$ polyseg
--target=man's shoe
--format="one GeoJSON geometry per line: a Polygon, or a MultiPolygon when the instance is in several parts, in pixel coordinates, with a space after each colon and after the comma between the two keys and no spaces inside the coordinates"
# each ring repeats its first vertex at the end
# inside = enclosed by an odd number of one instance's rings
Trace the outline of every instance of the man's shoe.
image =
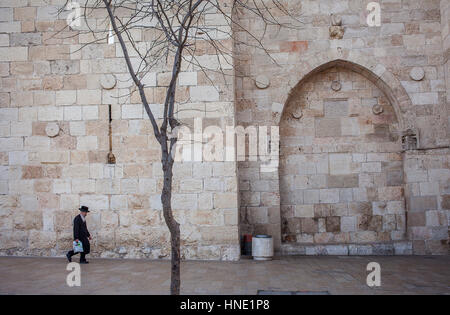
{"type": "Polygon", "coordinates": [[[68,252],[66,255],[66,256],[69,262],[72,262],[72,258],[69,254],[68,252]]]}
{"type": "Polygon", "coordinates": [[[90,263],[86,260],[82,261],[80,261],[80,264],[86,264],[90,263]]]}

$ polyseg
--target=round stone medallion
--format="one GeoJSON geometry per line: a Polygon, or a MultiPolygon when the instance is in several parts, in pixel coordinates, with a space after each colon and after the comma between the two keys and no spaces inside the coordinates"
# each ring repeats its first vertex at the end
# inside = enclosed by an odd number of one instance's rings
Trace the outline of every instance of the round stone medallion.
{"type": "Polygon", "coordinates": [[[342,87],[340,82],[338,81],[333,81],[331,86],[332,90],[337,92],[341,90],[342,87]]]}
{"type": "Polygon", "coordinates": [[[375,115],[379,115],[383,113],[384,111],[383,107],[380,105],[374,105],[372,109],[372,110],[375,115]]]}
{"type": "Polygon", "coordinates": [[[301,109],[299,108],[297,109],[296,110],[292,112],[292,116],[294,119],[298,119],[297,120],[302,118],[303,117],[303,113],[301,109]]]}
{"type": "Polygon", "coordinates": [[[414,67],[410,72],[410,75],[411,79],[416,80],[414,81],[419,81],[423,80],[425,76],[425,72],[424,72],[423,68],[418,67],[414,67]]]}
{"type": "Polygon", "coordinates": [[[113,89],[115,87],[116,83],[116,77],[112,74],[104,74],[103,76],[102,74],[101,80],[100,82],[102,87],[107,90],[113,89]]]}
{"type": "Polygon", "coordinates": [[[256,77],[255,82],[256,86],[260,89],[265,89],[269,87],[270,85],[270,81],[268,77],[263,75],[260,75],[256,77]]]}
{"type": "Polygon", "coordinates": [[[56,123],[50,123],[46,125],[45,131],[47,135],[47,136],[52,138],[57,136],[59,134],[60,130],[60,128],[58,124],[56,123]]]}

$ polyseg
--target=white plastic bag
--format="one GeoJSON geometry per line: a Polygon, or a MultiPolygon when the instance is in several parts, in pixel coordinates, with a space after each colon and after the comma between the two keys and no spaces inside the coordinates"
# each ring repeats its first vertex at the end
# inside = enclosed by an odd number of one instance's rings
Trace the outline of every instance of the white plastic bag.
{"type": "Polygon", "coordinates": [[[78,241],[79,242],[75,241],[73,243],[73,249],[74,253],[84,252],[83,251],[83,247],[82,242],[78,241]]]}

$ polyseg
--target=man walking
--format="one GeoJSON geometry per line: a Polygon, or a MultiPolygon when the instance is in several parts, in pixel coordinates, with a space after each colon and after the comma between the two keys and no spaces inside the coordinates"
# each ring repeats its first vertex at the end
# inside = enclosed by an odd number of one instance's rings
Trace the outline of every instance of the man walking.
{"type": "MultiPolygon", "coordinates": [[[[78,209],[80,210],[80,214],[75,217],[73,222],[73,226],[74,240],[82,243],[83,248],[83,252],[79,253],[81,254],[80,260],[80,264],[85,264],[90,263],[86,260],[85,255],[90,253],[90,245],[89,240],[92,240],[87,228],[86,221],[86,217],[90,210],[85,205],[78,209]]],[[[72,260],[72,256],[78,254],[71,250],[65,255],[70,263],[72,260]]]]}

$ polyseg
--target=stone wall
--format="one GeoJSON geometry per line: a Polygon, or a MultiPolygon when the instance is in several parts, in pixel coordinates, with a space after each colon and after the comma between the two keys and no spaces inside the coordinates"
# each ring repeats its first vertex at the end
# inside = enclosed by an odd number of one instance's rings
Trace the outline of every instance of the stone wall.
{"type": "MultiPolygon", "coordinates": [[[[414,211],[413,201],[409,202],[408,165],[409,150],[419,147],[427,155],[433,156],[436,148],[448,148],[448,109],[445,68],[448,64],[444,47],[448,46],[448,18],[443,15],[448,11],[448,4],[438,0],[378,1],[381,5],[381,27],[369,27],[366,20],[368,1],[341,0],[335,1],[306,1],[289,1],[289,8],[298,15],[303,23],[287,30],[280,30],[278,26],[263,27],[262,22],[250,14],[241,14],[242,27],[261,36],[265,34],[263,41],[266,51],[257,48],[258,44],[246,31],[235,31],[236,37],[255,46],[236,44],[236,54],[240,57],[237,62],[236,105],[238,125],[279,125],[283,129],[283,116],[291,103],[315,108],[297,116],[307,127],[291,128],[287,134],[298,133],[297,141],[281,135],[281,142],[309,153],[312,140],[303,134],[316,136],[324,131],[330,136],[325,143],[334,145],[334,153],[345,154],[353,151],[340,143],[342,128],[349,132],[359,128],[349,121],[342,126],[327,124],[314,126],[310,117],[326,116],[326,112],[320,112],[322,103],[310,99],[309,82],[322,72],[337,66],[361,75],[378,89],[392,107],[388,113],[398,120],[398,130],[387,150],[384,143],[372,145],[369,137],[355,137],[349,146],[364,148],[361,167],[375,166],[381,172],[371,178],[379,190],[377,197],[368,189],[368,199],[373,202],[371,210],[383,216],[380,238],[374,237],[363,244],[353,243],[343,240],[329,238],[326,220],[305,220],[305,226],[311,227],[314,232],[305,239],[317,245],[299,247],[281,237],[292,235],[290,227],[282,229],[280,218],[288,216],[311,215],[311,207],[303,208],[305,196],[291,194],[283,184],[284,176],[292,175],[294,165],[299,171],[322,167],[319,160],[307,157],[287,166],[283,174],[282,157],[280,173],[261,174],[259,162],[239,163],[239,175],[241,191],[241,229],[243,233],[268,233],[274,235],[277,248],[284,253],[319,254],[395,254],[424,253],[421,247],[434,254],[448,253],[448,233],[445,239],[443,230],[448,229],[448,214],[438,206],[437,196],[445,193],[445,188],[435,192],[436,201],[426,199],[431,203],[420,208],[439,212],[441,220],[439,241],[432,242],[432,235],[412,236],[415,232],[407,231],[409,214],[414,211]],[[391,198],[400,205],[406,199],[405,213],[391,213],[379,205],[391,198]],[[391,162],[396,165],[397,180],[401,180],[402,162],[404,166],[403,182],[391,187],[387,185],[387,176],[394,176],[390,169],[391,162]],[[296,214],[280,207],[289,195],[299,198],[295,203],[296,214]],[[304,98],[295,92],[301,89],[306,90],[304,98]],[[386,229],[391,231],[392,238],[384,237],[386,229]],[[390,216],[399,215],[399,219],[394,222],[390,216]],[[429,244],[412,241],[415,237],[429,244]],[[380,154],[376,153],[393,152],[391,156],[380,154]],[[332,14],[337,18],[332,26],[332,14]],[[371,161],[377,155],[379,159],[371,161]]],[[[333,92],[330,78],[323,87],[326,91],[317,93],[323,102],[333,92]]],[[[338,200],[337,191],[323,190],[324,201],[334,197],[333,202],[338,200]]],[[[392,120],[390,126],[378,127],[379,136],[387,135],[394,125],[392,120]]],[[[359,171],[358,186],[370,177],[359,171]]],[[[313,146],[312,153],[319,158],[322,146],[313,146]]],[[[438,230],[422,220],[422,230],[438,230]]],[[[330,113],[339,112],[341,103],[336,102],[330,113]]],[[[348,81],[337,78],[343,89],[348,88],[348,81]]],[[[303,227],[301,218],[291,228],[303,227]]],[[[320,184],[308,179],[305,186],[320,184]]],[[[442,175],[441,182],[448,182],[448,178],[442,175]]],[[[361,217],[349,218],[356,223],[361,217]]],[[[335,228],[330,219],[329,229],[335,228]]],[[[294,233],[296,240],[302,233],[294,233]]],[[[324,189],[330,184],[323,183],[324,189]]],[[[445,150],[442,157],[448,156],[445,150]]]]}
{"type": "MultiPolygon", "coordinates": [[[[66,28],[66,12],[57,18],[55,14],[65,1],[17,0],[0,0],[0,100],[0,255],[32,255],[61,256],[72,244],[72,220],[80,205],[89,206],[88,226],[93,236],[93,255],[102,257],[149,258],[166,258],[170,257],[169,236],[162,214],[160,196],[163,181],[160,159],[160,150],[140,100],[131,80],[117,38],[114,44],[108,44],[104,35],[96,44],[85,46],[93,40],[92,34],[81,34],[66,28]],[[112,151],[116,158],[116,165],[107,165],[109,104],[112,108],[112,151]]],[[[176,164],[174,173],[173,206],[175,216],[181,224],[182,254],[186,259],[210,259],[237,260],[239,256],[236,163],[214,163],[188,162],[176,164]]],[[[199,41],[197,57],[201,65],[212,70],[204,72],[197,66],[185,64],[179,77],[177,117],[186,124],[194,117],[211,119],[218,124],[234,125],[234,82],[217,74],[220,65],[226,74],[233,74],[232,61],[216,55],[214,49],[199,41]]],[[[143,78],[146,94],[159,124],[171,67],[159,64],[143,78]]],[[[134,30],[133,35],[139,47],[145,47],[157,34],[153,31],[134,30]]],[[[104,30],[105,10],[90,15],[89,22],[94,29],[104,30]]],[[[210,9],[205,17],[205,23],[229,29],[224,21],[216,18],[216,12],[210,9]]],[[[232,49],[231,36],[215,34],[224,46],[232,49]]],[[[140,63],[135,52],[131,56],[133,65],[140,63]]]]}
{"type": "Polygon", "coordinates": [[[406,153],[404,163],[406,178],[405,191],[409,214],[408,215],[407,228],[408,238],[412,241],[414,254],[424,255],[435,254],[448,254],[449,225],[450,211],[450,161],[449,150],[444,150],[425,151],[410,151],[406,153]]]}
{"type": "MultiPolygon", "coordinates": [[[[289,254],[447,254],[449,247],[449,120],[449,6],[446,0],[381,0],[381,27],[369,27],[366,21],[368,0],[303,0],[285,2],[302,23],[293,28],[281,29],[276,25],[265,26],[255,15],[244,11],[235,12],[240,25],[234,25],[234,39],[221,33],[221,43],[233,52],[235,59],[217,55],[203,42],[197,51],[197,59],[211,70],[205,74],[196,66],[185,66],[179,80],[177,117],[190,127],[194,125],[193,118],[204,118],[204,126],[280,126],[282,147],[302,148],[302,156],[287,168],[282,159],[279,171],[262,171],[261,161],[226,162],[186,162],[176,164],[173,201],[175,215],[182,227],[182,251],[185,259],[239,259],[239,236],[244,233],[273,234],[277,251],[289,254]],[[292,104],[311,110],[297,113],[292,126],[286,120],[292,104]],[[294,186],[288,186],[291,167],[308,173],[292,179],[294,186]],[[326,121],[327,116],[340,115],[348,104],[348,115],[326,121]],[[301,131],[312,136],[292,139],[288,136],[301,131]],[[312,233],[297,233],[298,222],[312,233]],[[381,105],[382,115],[373,115],[374,105],[381,105]],[[317,82],[318,89],[310,92],[311,82],[317,82]],[[260,36],[266,51],[258,49],[260,36]],[[317,119],[318,125],[301,126],[317,119]],[[215,71],[221,68],[227,73],[225,77],[215,71]],[[368,121],[356,119],[352,110],[368,121]],[[333,177],[349,166],[355,168],[333,177]],[[331,13],[338,17],[332,25],[331,13]]],[[[169,258],[168,233],[162,216],[160,198],[162,179],[159,148],[127,71],[120,47],[101,39],[96,45],[83,46],[93,40],[91,35],[65,29],[67,12],[56,19],[55,13],[64,0],[0,0],[0,254],[61,256],[71,245],[71,221],[81,203],[92,208],[88,223],[94,237],[93,255],[102,257],[149,258],[169,258]],[[116,165],[107,165],[109,104],[112,110],[112,146],[116,165]]],[[[160,64],[143,79],[151,106],[159,120],[169,76],[166,65],[160,64]]],[[[155,33],[136,31],[134,35],[141,49],[154,39],[155,33]]],[[[225,21],[211,11],[204,21],[231,32],[225,21]]],[[[89,21],[90,25],[104,29],[105,13],[96,12],[89,21]]],[[[272,13],[284,21],[290,21],[275,9],[272,13]]]]}
{"type": "Polygon", "coordinates": [[[448,104],[450,103],[450,2],[443,0],[441,0],[441,31],[443,47],[443,59],[444,69],[446,84],[447,100],[446,98],[447,106],[447,112],[448,126],[447,133],[450,138],[450,115],[449,108],[448,104]]]}

